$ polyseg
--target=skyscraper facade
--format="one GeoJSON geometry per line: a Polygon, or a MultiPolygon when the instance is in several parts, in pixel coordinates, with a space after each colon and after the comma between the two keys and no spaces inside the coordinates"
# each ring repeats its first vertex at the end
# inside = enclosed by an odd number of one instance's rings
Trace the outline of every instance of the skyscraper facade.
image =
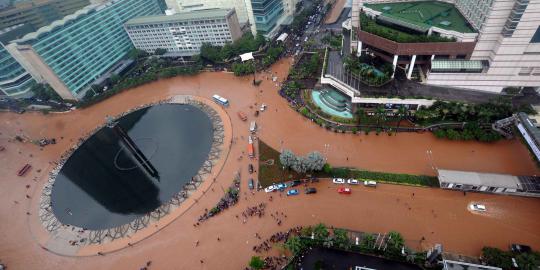
{"type": "Polygon", "coordinates": [[[73,13],[78,10],[90,4],[90,0],[31,0],[27,1],[21,1],[0,11],[0,29],[1,29],[22,24],[30,24],[37,29],[51,23],[56,20],[73,13]]]}
{"type": "Polygon", "coordinates": [[[124,30],[123,24],[132,18],[141,16],[162,14],[162,6],[160,0],[113,0],[101,5],[90,5],[66,17],[10,43],[7,48],[23,67],[27,70],[40,82],[47,82],[63,99],[80,99],[92,84],[115,65],[119,61],[126,56],[133,47],[127,34],[124,30]]]}
{"type": "Polygon", "coordinates": [[[33,31],[33,27],[29,25],[18,25],[0,30],[0,95],[15,98],[28,97],[32,95],[30,89],[35,84],[35,80],[32,77],[12,56],[5,48],[5,44],[7,44],[12,40],[17,38],[29,32],[33,31]]]}

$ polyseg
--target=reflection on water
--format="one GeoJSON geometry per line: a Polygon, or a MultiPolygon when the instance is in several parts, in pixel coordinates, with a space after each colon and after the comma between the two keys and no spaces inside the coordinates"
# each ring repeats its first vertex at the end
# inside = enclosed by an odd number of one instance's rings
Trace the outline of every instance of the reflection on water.
{"type": "Polygon", "coordinates": [[[190,181],[206,159],[212,143],[212,123],[206,114],[197,108],[190,105],[165,104],[139,110],[128,115],[119,120],[119,124],[129,135],[159,173],[159,179],[153,177],[140,167],[126,150],[117,134],[111,128],[103,128],[85,142],[70,158],[57,176],[51,196],[54,213],[61,223],[74,225],[89,229],[100,229],[109,228],[125,224],[155,209],[179,192],[184,184],[190,181]]]}

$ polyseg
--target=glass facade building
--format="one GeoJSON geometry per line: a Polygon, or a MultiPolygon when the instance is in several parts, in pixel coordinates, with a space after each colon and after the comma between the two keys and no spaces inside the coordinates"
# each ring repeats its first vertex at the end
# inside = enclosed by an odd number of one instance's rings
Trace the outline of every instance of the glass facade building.
{"type": "Polygon", "coordinates": [[[251,0],[251,3],[256,26],[257,32],[263,33],[267,33],[271,31],[276,25],[278,21],[284,13],[283,0],[251,0]]]}
{"type": "Polygon", "coordinates": [[[101,5],[92,5],[78,11],[35,32],[31,33],[16,41],[16,47],[21,56],[21,61],[27,69],[32,71],[44,81],[48,82],[64,99],[80,99],[88,87],[98,78],[105,73],[124,57],[133,48],[130,40],[123,27],[124,23],[135,17],[162,14],[162,0],[114,0],[101,5]]]}
{"type": "Polygon", "coordinates": [[[30,89],[35,83],[34,79],[31,76],[11,55],[5,48],[1,42],[0,44],[0,95],[9,96],[16,96],[27,93],[30,89]]]}

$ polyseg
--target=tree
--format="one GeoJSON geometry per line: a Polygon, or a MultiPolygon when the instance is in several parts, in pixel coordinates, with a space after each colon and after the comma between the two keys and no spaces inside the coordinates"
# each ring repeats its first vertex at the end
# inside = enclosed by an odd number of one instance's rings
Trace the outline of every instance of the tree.
{"type": "Polygon", "coordinates": [[[399,129],[401,123],[407,115],[408,113],[408,109],[403,105],[401,105],[398,109],[397,113],[399,120],[398,120],[396,132],[397,132],[397,129],[399,129]]]}
{"type": "Polygon", "coordinates": [[[333,230],[333,236],[334,246],[337,246],[338,248],[345,249],[349,248],[350,244],[350,240],[348,236],[346,230],[337,228],[333,230]]]}
{"type": "Polygon", "coordinates": [[[148,56],[148,53],[146,51],[134,48],[128,53],[128,56],[129,58],[134,60],[148,56]]]}
{"type": "Polygon", "coordinates": [[[516,259],[518,265],[521,270],[537,270],[540,265],[540,255],[537,251],[532,253],[522,253],[517,256],[516,259]]]}
{"type": "Polygon", "coordinates": [[[504,269],[508,269],[512,268],[512,264],[511,261],[512,255],[508,252],[503,251],[497,248],[488,247],[484,247],[483,249],[482,247],[482,259],[489,265],[499,267],[504,269]]]}
{"type": "Polygon", "coordinates": [[[222,59],[221,49],[219,46],[215,46],[209,43],[203,43],[201,47],[200,54],[201,57],[205,59],[214,63],[222,61],[223,57],[222,59]]]}
{"type": "Polygon", "coordinates": [[[296,157],[296,156],[291,150],[285,149],[284,149],[280,155],[280,163],[286,168],[288,168],[292,166],[292,164],[294,164],[296,157]]]}
{"type": "Polygon", "coordinates": [[[329,233],[327,227],[322,223],[318,223],[313,229],[314,234],[315,238],[321,240],[325,240],[329,235],[329,233]]]}
{"type": "Polygon", "coordinates": [[[400,233],[394,231],[390,231],[388,235],[388,240],[386,241],[386,245],[385,254],[390,257],[395,258],[400,256],[402,249],[404,246],[404,240],[400,233]]]}
{"type": "Polygon", "coordinates": [[[303,251],[305,247],[304,243],[302,241],[299,236],[295,236],[290,238],[285,242],[285,247],[295,255],[297,255],[303,251]]]}
{"type": "Polygon", "coordinates": [[[31,88],[31,92],[33,92],[35,98],[47,101],[49,100],[62,101],[62,99],[58,93],[51,88],[48,84],[34,84],[31,88]]]}
{"type": "Polygon", "coordinates": [[[374,249],[375,247],[375,243],[376,239],[374,235],[370,234],[365,234],[362,239],[360,243],[360,248],[363,250],[370,251],[374,249]]]}
{"type": "Polygon", "coordinates": [[[253,269],[263,269],[265,264],[263,260],[258,256],[252,256],[250,262],[249,261],[249,266],[253,269]]]}
{"type": "Polygon", "coordinates": [[[302,174],[306,172],[307,172],[308,168],[308,162],[307,162],[305,157],[300,156],[296,156],[293,163],[291,166],[291,170],[292,169],[298,173],[302,174]]]}
{"type": "Polygon", "coordinates": [[[316,151],[308,153],[308,154],[305,160],[307,163],[307,170],[310,171],[318,171],[322,170],[325,164],[325,160],[324,156],[320,153],[316,151]]]}
{"type": "Polygon", "coordinates": [[[377,122],[377,126],[380,127],[381,121],[385,121],[386,119],[386,112],[385,108],[381,105],[382,106],[378,106],[375,111],[375,117],[377,122]]]}

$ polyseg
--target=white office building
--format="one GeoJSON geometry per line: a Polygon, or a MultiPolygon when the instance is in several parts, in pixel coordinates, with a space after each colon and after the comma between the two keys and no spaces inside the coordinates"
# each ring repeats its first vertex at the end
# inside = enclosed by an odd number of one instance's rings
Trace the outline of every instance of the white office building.
{"type": "Polygon", "coordinates": [[[157,49],[166,49],[169,54],[181,56],[190,56],[200,53],[200,49],[203,43],[210,43],[214,45],[221,46],[235,41],[240,38],[242,34],[236,13],[234,9],[212,9],[210,10],[205,10],[186,12],[180,12],[169,15],[146,16],[132,19],[125,23],[124,27],[130,38],[135,48],[149,52],[153,52],[157,49]]]}
{"type": "Polygon", "coordinates": [[[534,0],[488,0],[484,1],[466,0],[456,0],[458,8],[474,27],[478,27],[479,34],[475,48],[469,60],[484,60],[487,64],[487,69],[481,73],[432,73],[427,76],[427,83],[431,84],[444,85],[475,89],[493,92],[500,92],[506,87],[540,87],[540,1],[534,0]]]}

